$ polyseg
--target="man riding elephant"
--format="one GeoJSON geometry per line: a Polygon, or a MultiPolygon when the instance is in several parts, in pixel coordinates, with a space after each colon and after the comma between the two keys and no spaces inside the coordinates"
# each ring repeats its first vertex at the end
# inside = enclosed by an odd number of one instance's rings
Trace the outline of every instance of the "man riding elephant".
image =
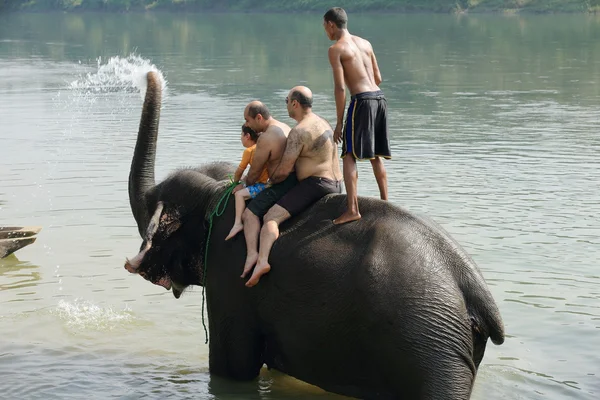
{"type": "Polygon", "coordinates": [[[279,225],[293,216],[297,215],[325,195],[333,193],[341,193],[341,174],[331,127],[327,121],[312,112],[313,95],[308,87],[298,86],[291,89],[286,101],[289,116],[299,122],[288,135],[285,151],[278,166],[269,179],[275,184],[286,181],[291,173],[295,175],[299,183],[293,187],[274,205],[270,209],[264,217],[260,238],[260,247],[257,264],[251,277],[245,286],[251,287],[257,284],[261,276],[270,270],[268,259],[271,247],[279,235],[279,225]]]}
{"type": "MultiPolygon", "coordinates": [[[[286,140],[290,130],[288,125],[277,120],[272,116],[266,105],[258,101],[253,101],[247,105],[244,111],[245,124],[260,135],[258,139],[252,165],[244,181],[245,185],[252,185],[257,181],[263,169],[267,168],[269,176],[273,174],[280,162],[286,146],[286,140]]],[[[295,174],[291,174],[283,180],[266,188],[250,201],[242,216],[244,234],[247,246],[247,255],[245,265],[241,277],[244,278],[252,269],[258,260],[258,243],[261,227],[261,220],[270,208],[298,182],[295,174]]]]}

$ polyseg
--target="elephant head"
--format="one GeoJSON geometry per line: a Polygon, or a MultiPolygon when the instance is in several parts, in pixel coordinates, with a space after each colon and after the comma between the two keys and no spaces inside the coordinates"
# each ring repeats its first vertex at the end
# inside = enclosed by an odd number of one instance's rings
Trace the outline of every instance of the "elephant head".
{"type": "Polygon", "coordinates": [[[148,281],[172,291],[175,298],[179,298],[188,285],[200,285],[203,281],[202,268],[207,229],[206,222],[207,211],[224,186],[224,181],[235,167],[232,163],[213,163],[194,169],[182,169],[173,173],[159,184],[155,184],[154,169],[161,104],[161,80],[155,72],[148,72],[147,77],[148,87],[146,92],[136,144],[129,177],[129,195],[132,212],[138,226],[138,230],[143,240],[137,255],[125,261],[125,269],[131,273],[138,274],[148,281]]]}

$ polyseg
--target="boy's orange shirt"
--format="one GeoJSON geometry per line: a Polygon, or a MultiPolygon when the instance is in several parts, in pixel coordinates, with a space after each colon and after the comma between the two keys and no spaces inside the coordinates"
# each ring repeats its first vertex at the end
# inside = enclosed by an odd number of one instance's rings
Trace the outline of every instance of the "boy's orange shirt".
{"type": "MultiPolygon", "coordinates": [[[[243,173],[247,166],[252,164],[253,158],[255,151],[256,145],[246,148],[243,153],[241,162],[238,167],[238,172],[243,173]]],[[[266,166],[262,172],[257,182],[264,183],[266,184],[268,179],[268,172],[266,166]]]]}

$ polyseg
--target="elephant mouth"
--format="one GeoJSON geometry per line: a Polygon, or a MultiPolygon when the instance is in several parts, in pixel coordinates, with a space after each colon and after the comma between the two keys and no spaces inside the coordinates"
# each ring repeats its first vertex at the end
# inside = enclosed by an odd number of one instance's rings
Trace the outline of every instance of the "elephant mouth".
{"type": "MultiPolygon", "coordinates": [[[[151,282],[156,285],[163,287],[167,290],[170,290],[173,286],[172,282],[169,276],[166,275],[162,277],[157,280],[154,280],[150,279],[146,273],[142,271],[138,271],[135,269],[132,270],[133,267],[128,263],[127,264],[126,262],[125,267],[129,272],[136,273],[142,277],[146,280],[151,282]]],[[[175,288],[172,289],[175,290],[175,288]]]]}
{"type": "MultiPolygon", "coordinates": [[[[171,279],[167,276],[164,276],[157,281],[152,283],[163,287],[167,290],[170,290],[172,287],[172,283],[171,279]]],[[[175,290],[175,288],[172,289],[175,290]]]]}

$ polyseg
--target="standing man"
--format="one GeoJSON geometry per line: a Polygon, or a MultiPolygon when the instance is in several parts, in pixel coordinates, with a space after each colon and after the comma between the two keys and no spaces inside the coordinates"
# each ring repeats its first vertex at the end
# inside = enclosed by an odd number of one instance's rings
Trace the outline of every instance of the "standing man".
{"type": "Polygon", "coordinates": [[[379,86],[382,80],[374,52],[370,43],[366,40],[349,33],[347,26],[348,19],[345,11],[339,7],[333,7],[325,13],[323,25],[329,39],[337,42],[328,49],[329,59],[333,72],[337,119],[334,135],[335,142],[342,140],[343,173],[347,194],[347,210],[332,222],[340,224],[361,219],[358,207],[357,186],[358,173],[355,160],[369,159],[377,182],[382,200],[387,200],[387,176],[381,157],[391,159],[387,127],[387,102],[379,86]],[[351,97],[343,133],[342,129],[346,94],[344,89],[347,84],[351,97]]]}
{"type": "MultiPolygon", "coordinates": [[[[245,124],[256,132],[260,134],[256,144],[256,148],[252,163],[245,180],[244,185],[249,186],[255,184],[260,177],[262,171],[266,166],[270,178],[273,175],[282,158],[286,145],[287,137],[290,131],[290,127],[272,117],[267,107],[262,102],[254,101],[248,104],[244,111],[245,124]]],[[[295,173],[291,173],[285,180],[266,188],[250,201],[242,216],[244,233],[247,246],[247,256],[243,272],[241,276],[243,279],[256,263],[258,256],[258,243],[261,227],[261,219],[274,204],[298,182],[295,173]]]]}
{"type": "Polygon", "coordinates": [[[291,89],[286,99],[286,103],[289,116],[297,121],[297,125],[289,132],[284,154],[278,167],[273,173],[269,172],[270,180],[276,185],[286,182],[295,171],[299,183],[288,191],[264,216],[263,226],[260,235],[260,248],[258,261],[251,277],[245,285],[251,287],[258,283],[261,276],[270,271],[268,260],[272,246],[279,236],[279,225],[283,222],[305,210],[327,194],[336,193],[341,193],[341,181],[342,177],[337,156],[337,151],[330,124],[325,120],[312,112],[313,97],[310,89],[304,86],[298,86],[291,89]]]}

